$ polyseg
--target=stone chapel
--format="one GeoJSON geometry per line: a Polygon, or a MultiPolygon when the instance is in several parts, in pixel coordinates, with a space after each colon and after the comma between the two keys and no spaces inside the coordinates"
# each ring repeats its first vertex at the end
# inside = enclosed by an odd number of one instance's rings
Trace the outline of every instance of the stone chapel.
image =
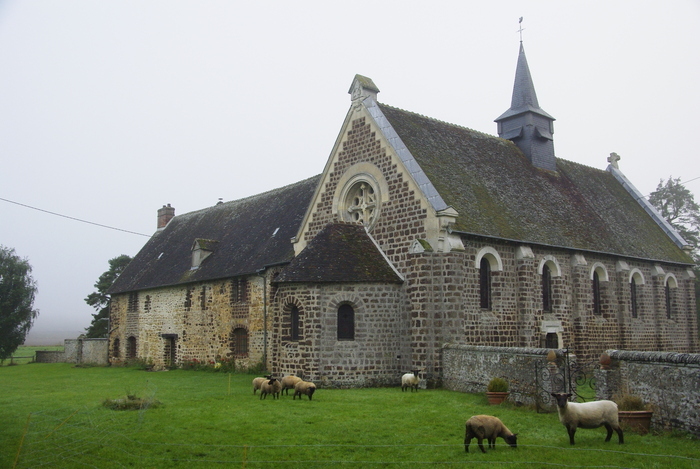
{"type": "Polygon", "coordinates": [[[497,118],[498,138],[378,102],[379,90],[370,78],[356,75],[350,87],[351,103],[322,174],[268,192],[179,215],[169,204],[158,210],[157,231],[111,287],[110,362],[117,363],[134,358],[150,360],[158,367],[178,366],[183,360],[216,361],[233,358],[240,367],[261,363],[277,375],[294,373],[331,387],[396,385],[402,372],[419,368],[435,383],[442,381],[441,348],[446,344],[569,349],[579,357],[591,360],[607,349],[700,352],[692,262],[687,244],[620,172],[617,155],[611,154],[607,169],[601,170],[555,157],[553,117],[540,108],[521,43],[510,109],[497,118]]]}

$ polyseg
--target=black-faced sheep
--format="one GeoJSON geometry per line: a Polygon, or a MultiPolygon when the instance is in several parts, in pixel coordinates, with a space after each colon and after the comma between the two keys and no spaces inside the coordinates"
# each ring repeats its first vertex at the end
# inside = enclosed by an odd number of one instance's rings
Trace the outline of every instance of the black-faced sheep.
{"type": "Polygon", "coordinates": [[[314,383],[301,380],[295,384],[294,388],[293,401],[298,395],[301,399],[302,395],[306,395],[310,398],[308,399],[312,401],[312,397],[316,389],[316,385],[314,383]]]}
{"type": "Polygon", "coordinates": [[[482,452],[486,452],[483,445],[483,440],[486,439],[490,449],[495,449],[495,442],[498,437],[502,438],[513,448],[517,448],[517,434],[512,433],[503,423],[501,420],[496,417],[485,415],[476,415],[467,420],[466,424],[464,444],[465,448],[465,452],[469,452],[469,446],[472,438],[477,438],[478,445],[482,452]]]}
{"type": "Polygon", "coordinates": [[[601,426],[605,426],[607,430],[606,442],[610,441],[614,429],[617,432],[620,445],[624,442],[623,433],[618,421],[618,408],[616,403],[608,400],[604,400],[581,403],[568,402],[568,399],[573,395],[568,393],[552,393],[551,395],[556,399],[560,421],[566,428],[568,432],[570,440],[570,444],[574,446],[574,436],[577,428],[597,428],[601,426]]]}
{"type": "Polygon", "coordinates": [[[282,387],[281,389],[281,393],[285,393],[287,396],[289,389],[295,390],[294,389],[295,384],[303,380],[301,378],[293,375],[289,375],[282,378],[281,383],[282,387]]]}
{"type": "Polygon", "coordinates": [[[263,382],[261,389],[261,394],[260,399],[266,399],[267,394],[271,394],[273,397],[273,399],[279,399],[281,389],[281,385],[280,381],[275,378],[271,378],[268,380],[263,382]]]}
{"type": "Polygon", "coordinates": [[[401,384],[402,392],[406,390],[406,388],[410,388],[412,393],[415,389],[416,393],[418,391],[418,387],[420,383],[419,370],[414,370],[414,371],[404,374],[401,379],[401,384]]]}
{"type": "Polygon", "coordinates": [[[254,395],[255,395],[257,390],[261,389],[261,387],[263,383],[271,378],[271,375],[268,375],[264,377],[258,377],[254,378],[252,382],[254,395]]]}

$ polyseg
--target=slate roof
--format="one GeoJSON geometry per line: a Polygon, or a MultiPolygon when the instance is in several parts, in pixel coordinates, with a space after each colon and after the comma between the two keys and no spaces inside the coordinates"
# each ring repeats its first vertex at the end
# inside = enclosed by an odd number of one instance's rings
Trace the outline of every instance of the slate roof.
{"type": "Polygon", "coordinates": [[[402,283],[403,281],[378,248],[361,225],[345,223],[327,224],[310,242],[302,252],[290,262],[275,280],[276,283],[284,283],[307,282],[314,283],[327,282],[402,283]]]}
{"type": "Polygon", "coordinates": [[[613,254],[628,257],[688,264],[693,260],[675,244],[610,173],[558,158],[556,172],[539,169],[529,163],[517,146],[510,141],[378,103],[379,108],[447,205],[457,210],[459,214],[454,230],[465,233],[544,245],[613,254]]]}
{"type": "Polygon", "coordinates": [[[267,266],[289,262],[294,256],[293,246],[290,241],[296,234],[321,176],[315,177],[278,189],[244,199],[220,204],[201,210],[174,217],[162,231],[151,238],[117,279],[108,292],[112,294],[158,287],[251,274],[267,266]],[[214,250],[197,269],[192,270],[192,247],[196,239],[200,239],[200,245],[214,250]]]}

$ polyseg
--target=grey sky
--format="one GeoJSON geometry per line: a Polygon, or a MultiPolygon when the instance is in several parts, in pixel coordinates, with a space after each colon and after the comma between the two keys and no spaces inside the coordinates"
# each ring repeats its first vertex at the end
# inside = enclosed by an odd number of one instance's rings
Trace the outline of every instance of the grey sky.
{"type": "MultiPolygon", "coordinates": [[[[610,152],[621,154],[620,168],[643,194],[653,191],[661,178],[680,177],[684,182],[700,176],[696,139],[700,122],[699,1],[617,1],[557,2],[381,1],[361,5],[355,2],[79,1],[0,1],[0,198],[85,220],[149,235],[155,230],[157,208],[170,202],[180,214],[286,185],[322,172],[350,103],[348,88],[356,72],[371,77],[380,89],[380,102],[495,135],[494,119],[509,108],[519,44],[518,18],[523,15],[524,45],[541,107],[555,118],[555,149],[557,156],[604,170],[610,152]]],[[[41,311],[31,335],[38,338],[52,332],[63,339],[88,327],[93,310],[83,302],[110,259],[121,254],[135,255],[148,238],[83,223],[0,201],[0,242],[30,260],[40,290],[35,305],[41,311]]],[[[697,195],[700,179],[685,185],[697,195]]]]}

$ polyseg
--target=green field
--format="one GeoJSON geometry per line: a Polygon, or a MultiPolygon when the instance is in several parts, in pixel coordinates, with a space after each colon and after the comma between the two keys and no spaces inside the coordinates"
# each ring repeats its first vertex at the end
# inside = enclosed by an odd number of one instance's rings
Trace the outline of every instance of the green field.
{"type": "Polygon", "coordinates": [[[472,463],[487,463],[494,467],[587,467],[700,468],[700,440],[681,434],[652,434],[641,436],[627,432],[624,445],[604,442],[605,429],[577,431],[575,447],[568,445],[568,437],[556,414],[539,414],[525,407],[489,406],[484,396],[435,389],[403,394],[399,387],[343,390],[319,389],[312,400],[293,400],[291,395],[262,401],[252,394],[251,375],[188,371],[148,372],[130,368],[74,367],[69,364],[33,364],[0,367],[0,408],[3,414],[0,429],[0,467],[100,467],[325,467],[398,467],[465,466],[472,463]],[[473,441],[468,455],[463,448],[464,423],[471,415],[484,413],[498,416],[519,436],[518,449],[512,450],[500,438],[495,450],[482,454],[473,441]],[[105,399],[120,399],[128,394],[158,402],[160,405],[132,411],[111,411],[102,405],[105,399]]]}
{"type": "Polygon", "coordinates": [[[21,346],[13,353],[12,357],[5,360],[3,365],[7,365],[26,364],[34,361],[35,353],[37,351],[63,351],[64,346],[60,345],[54,346],[21,346]]]}

